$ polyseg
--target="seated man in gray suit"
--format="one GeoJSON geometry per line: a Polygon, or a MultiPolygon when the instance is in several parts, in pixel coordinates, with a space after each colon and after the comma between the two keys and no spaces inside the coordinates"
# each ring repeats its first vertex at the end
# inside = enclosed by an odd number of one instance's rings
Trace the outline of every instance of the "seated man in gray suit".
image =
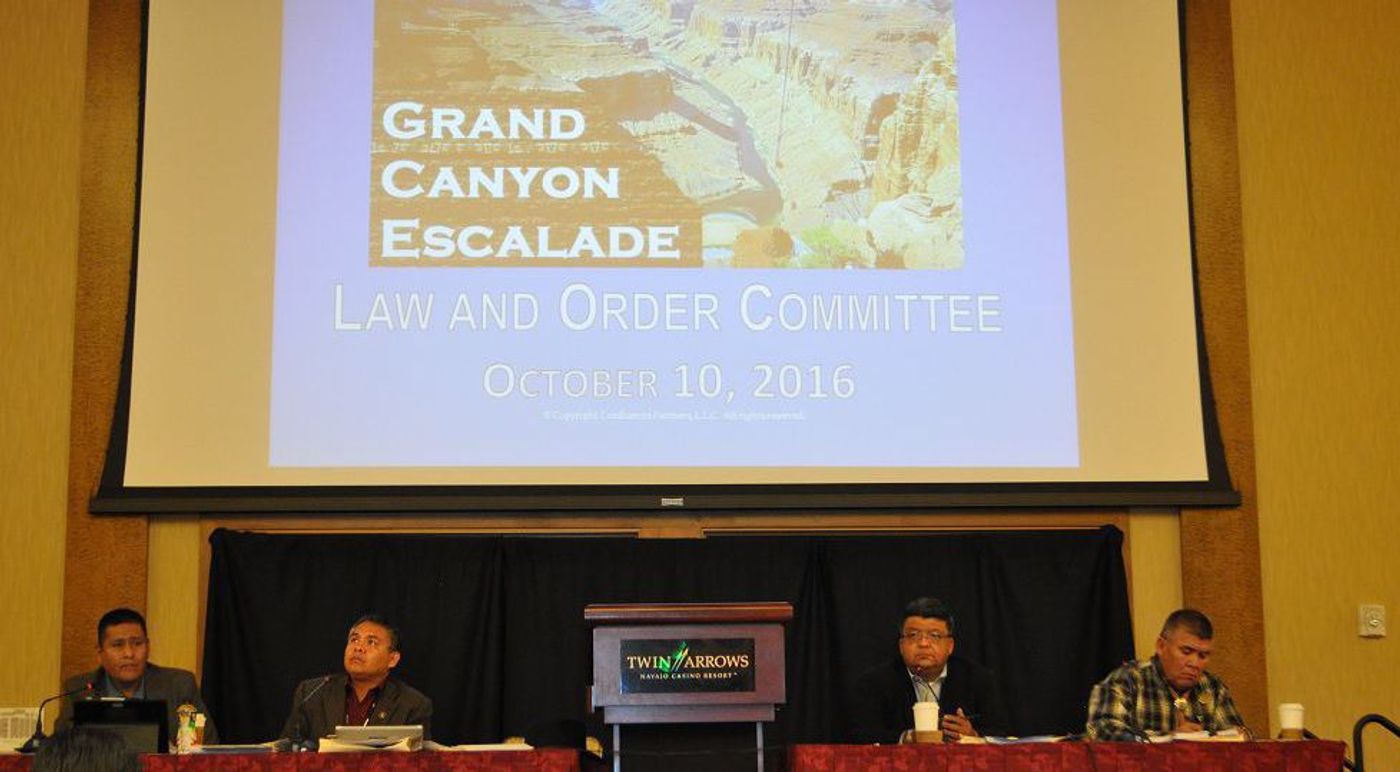
{"type": "Polygon", "coordinates": [[[166,701],[169,738],[172,744],[177,734],[176,711],[181,705],[189,704],[206,717],[203,740],[206,745],[219,743],[217,730],[202,699],[193,674],[186,670],[164,667],[148,662],[149,646],[145,620],[141,614],[129,608],[116,608],[103,615],[97,624],[97,670],[73,676],[64,682],[63,691],[77,693],[64,701],[57,725],[58,729],[66,728],[72,721],[74,700],[120,697],[166,701]]]}
{"type": "Polygon", "coordinates": [[[295,742],[318,739],[334,732],[336,726],[372,725],[422,725],[425,740],[429,739],[433,703],[424,695],[388,673],[401,659],[398,631],[379,615],[367,614],[356,620],[349,630],[343,660],[345,672],[304,680],[294,690],[291,711],[280,736],[295,742]]]}

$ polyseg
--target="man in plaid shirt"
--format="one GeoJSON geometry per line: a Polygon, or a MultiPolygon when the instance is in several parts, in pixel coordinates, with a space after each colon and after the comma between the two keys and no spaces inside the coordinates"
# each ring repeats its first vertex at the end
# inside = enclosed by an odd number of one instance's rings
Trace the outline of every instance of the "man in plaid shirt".
{"type": "Polygon", "coordinates": [[[1154,656],[1148,661],[1124,663],[1094,687],[1090,698],[1086,731],[1089,739],[1104,741],[1141,741],[1150,735],[1202,731],[1214,733],[1233,728],[1247,734],[1247,730],[1224,683],[1204,669],[1211,653],[1212,625],[1204,613],[1191,609],[1180,609],[1169,615],[1156,642],[1154,656]]]}

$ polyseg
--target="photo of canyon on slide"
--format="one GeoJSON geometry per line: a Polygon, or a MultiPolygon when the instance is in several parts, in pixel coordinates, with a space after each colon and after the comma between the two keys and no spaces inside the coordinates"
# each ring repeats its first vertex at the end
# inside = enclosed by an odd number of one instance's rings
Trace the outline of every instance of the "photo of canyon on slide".
{"type": "Polygon", "coordinates": [[[658,267],[834,269],[958,269],[964,264],[956,41],[952,0],[380,0],[376,5],[370,201],[376,216],[491,227],[675,227],[679,258],[658,267]],[[404,101],[422,105],[419,118],[446,107],[464,116],[456,130],[406,139],[385,134],[385,110],[404,101]],[[401,162],[393,177],[396,189],[421,191],[411,196],[386,193],[380,175],[391,160],[401,162]],[[560,112],[582,116],[583,126],[554,122],[573,131],[553,136],[549,128],[560,112]],[[569,195],[548,196],[541,186],[547,170],[555,187],[569,195]]]}

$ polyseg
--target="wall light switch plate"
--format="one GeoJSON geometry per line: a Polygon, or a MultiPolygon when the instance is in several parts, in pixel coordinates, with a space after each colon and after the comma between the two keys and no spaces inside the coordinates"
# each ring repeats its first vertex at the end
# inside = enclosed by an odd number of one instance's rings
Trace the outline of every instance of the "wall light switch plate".
{"type": "Polygon", "coordinates": [[[1361,637],[1378,638],[1386,636],[1386,610],[1384,605],[1363,604],[1359,608],[1359,629],[1358,633],[1361,637]]]}

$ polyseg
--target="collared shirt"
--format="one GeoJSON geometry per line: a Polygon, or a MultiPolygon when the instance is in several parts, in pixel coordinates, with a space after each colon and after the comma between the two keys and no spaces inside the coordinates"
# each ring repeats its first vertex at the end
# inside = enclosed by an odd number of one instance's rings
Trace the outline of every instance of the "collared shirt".
{"type": "Polygon", "coordinates": [[[347,682],[345,689],[345,726],[363,726],[367,725],[382,690],[382,685],[368,691],[363,700],[357,699],[352,682],[347,682]]]}
{"type": "MultiPolygon", "coordinates": [[[[124,698],[128,696],[114,683],[109,674],[104,671],[100,686],[100,696],[107,697],[124,698]]],[[[146,683],[144,675],[133,692],[129,697],[136,699],[146,699],[146,683]]]]}
{"type": "MultiPolygon", "coordinates": [[[[1172,732],[1174,724],[1174,705],[1177,695],[1167,682],[1158,658],[1154,656],[1151,660],[1124,663],[1093,688],[1090,698],[1086,728],[1089,740],[1138,741],[1148,734],[1166,734],[1172,732]]],[[[1195,686],[1183,696],[1187,702],[1186,718],[1201,725],[1204,730],[1212,733],[1235,727],[1247,731],[1227,687],[1221,680],[1206,671],[1195,686]]]]}
{"type": "Polygon", "coordinates": [[[939,702],[941,698],[941,691],[948,674],[948,667],[946,663],[937,678],[930,681],[910,670],[909,674],[914,687],[917,702],[939,702]]]}

